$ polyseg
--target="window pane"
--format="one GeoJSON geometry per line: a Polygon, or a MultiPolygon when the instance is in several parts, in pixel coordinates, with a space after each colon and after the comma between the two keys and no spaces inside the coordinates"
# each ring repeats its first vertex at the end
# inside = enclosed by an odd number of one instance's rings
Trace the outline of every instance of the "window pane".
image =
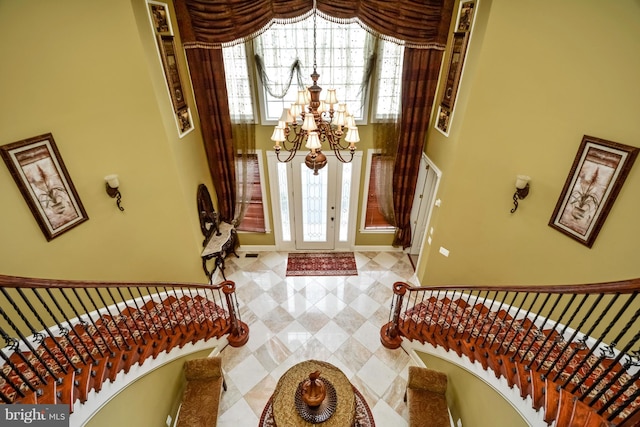
{"type": "MultiPolygon", "coordinates": [[[[289,108],[294,101],[298,90],[311,85],[312,81],[310,76],[313,70],[313,16],[303,21],[287,24],[275,24],[255,40],[255,50],[262,58],[266,77],[269,87],[263,87],[265,102],[266,119],[271,121],[278,120],[284,107],[289,108]],[[298,86],[298,77],[292,69],[292,65],[296,60],[300,60],[302,87],[298,86]],[[291,86],[283,97],[290,80],[291,86]]],[[[371,36],[357,24],[336,24],[317,16],[316,49],[318,80],[318,85],[323,88],[321,100],[325,98],[327,89],[336,88],[339,102],[347,103],[347,108],[356,120],[362,120],[364,116],[363,106],[366,92],[361,89],[366,67],[373,45],[371,36]]]]}
{"type": "Polygon", "coordinates": [[[341,200],[340,204],[341,210],[340,209],[339,241],[343,242],[348,240],[349,224],[349,213],[351,189],[352,167],[352,163],[344,163],[342,166],[342,177],[341,200]]]}
{"type": "Polygon", "coordinates": [[[258,162],[258,156],[255,154],[248,154],[245,163],[240,157],[236,157],[237,191],[238,200],[243,200],[243,194],[245,174],[243,172],[243,166],[246,165],[246,189],[249,194],[249,198],[242,222],[238,225],[237,229],[241,231],[266,232],[266,228],[264,209],[262,195],[261,180],[258,162]]]}
{"type": "Polygon", "coordinates": [[[404,50],[403,47],[391,42],[380,40],[381,53],[379,56],[377,67],[378,73],[378,78],[376,84],[376,98],[374,119],[377,120],[389,119],[398,117],[400,109],[401,85],[401,79],[403,55],[404,50]]]}
{"type": "Polygon", "coordinates": [[[367,197],[367,201],[364,230],[394,230],[393,226],[387,222],[381,212],[376,191],[376,176],[377,164],[381,156],[380,154],[372,154],[369,172],[369,183],[367,197]]]}
{"type": "Polygon", "coordinates": [[[303,242],[324,242],[327,238],[327,203],[328,165],[322,169],[318,171],[318,175],[314,175],[314,171],[310,169],[304,164],[300,164],[300,177],[302,184],[302,192],[301,196],[302,208],[302,216],[303,242]]]}
{"type": "Polygon", "coordinates": [[[232,122],[239,122],[254,121],[254,111],[251,93],[251,88],[248,71],[246,53],[244,44],[240,43],[233,46],[223,48],[223,54],[225,70],[225,75],[228,94],[228,101],[232,122]]]}
{"type": "Polygon", "coordinates": [[[282,226],[282,240],[286,242],[291,242],[291,228],[289,206],[290,206],[289,199],[287,172],[288,163],[278,163],[277,166],[279,190],[280,188],[279,196],[282,226]]]}

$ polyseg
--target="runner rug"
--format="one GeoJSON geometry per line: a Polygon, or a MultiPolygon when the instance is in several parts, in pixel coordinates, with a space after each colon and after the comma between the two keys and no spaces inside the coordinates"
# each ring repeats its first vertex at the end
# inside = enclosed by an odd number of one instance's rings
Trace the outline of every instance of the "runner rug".
{"type": "Polygon", "coordinates": [[[330,253],[289,253],[287,265],[286,276],[349,276],[358,275],[355,259],[353,252],[334,252],[330,253]]]}

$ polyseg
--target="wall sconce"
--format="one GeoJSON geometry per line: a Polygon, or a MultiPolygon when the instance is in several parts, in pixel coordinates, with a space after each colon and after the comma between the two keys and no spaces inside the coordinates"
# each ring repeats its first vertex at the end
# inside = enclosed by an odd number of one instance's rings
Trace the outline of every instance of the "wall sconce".
{"type": "Polygon", "coordinates": [[[530,177],[525,175],[517,175],[516,184],[516,190],[513,196],[513,200],[514,206],[509,212],[513,213],[518,209],[518,200],[526,198],[529,192],[529,185],[530,177]]]}
{"type": "Polygon", "coordinates": [[[124,209],[121,205],[121,194],[118,189],[119,185],[118,175],[112,174],[104,177],[106,184],[106,191],[108,195],[112,198],[116,198],[117,207],[118,207],[120,211],[124,211],[124,209]]]}

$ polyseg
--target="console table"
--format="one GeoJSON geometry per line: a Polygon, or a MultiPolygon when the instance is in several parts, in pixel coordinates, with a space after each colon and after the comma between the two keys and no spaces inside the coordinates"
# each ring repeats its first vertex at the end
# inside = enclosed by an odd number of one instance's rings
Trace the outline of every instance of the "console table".
{"type": "Polygon", "coordinates": [[[203,268],[205,273],[210,280],[214,272],[219,267],[224,280],[226,280],[224,269],[225,259],[228,254],[233,253],[237,258],[238,256],[235,251],[237,244],[237,233],[233,225],[225,222],[219,222],[217,230],[212,230],[208,238],[205,242],[204,248],[201,254],[203,268]],[[210,272],[207,266],[207,260],[215,259],[213,267],[210,272]]]}

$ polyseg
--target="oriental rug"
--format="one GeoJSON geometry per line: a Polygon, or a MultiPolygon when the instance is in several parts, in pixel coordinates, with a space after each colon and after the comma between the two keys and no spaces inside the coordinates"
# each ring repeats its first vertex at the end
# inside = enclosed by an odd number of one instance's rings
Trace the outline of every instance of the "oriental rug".
{"type": "Polygon", "coordinates": [[[355,259],[353,252],[333,252],[329,253],[289,253],[287,265],[286,276],[349,276],[358,275],[355,259]]]}

